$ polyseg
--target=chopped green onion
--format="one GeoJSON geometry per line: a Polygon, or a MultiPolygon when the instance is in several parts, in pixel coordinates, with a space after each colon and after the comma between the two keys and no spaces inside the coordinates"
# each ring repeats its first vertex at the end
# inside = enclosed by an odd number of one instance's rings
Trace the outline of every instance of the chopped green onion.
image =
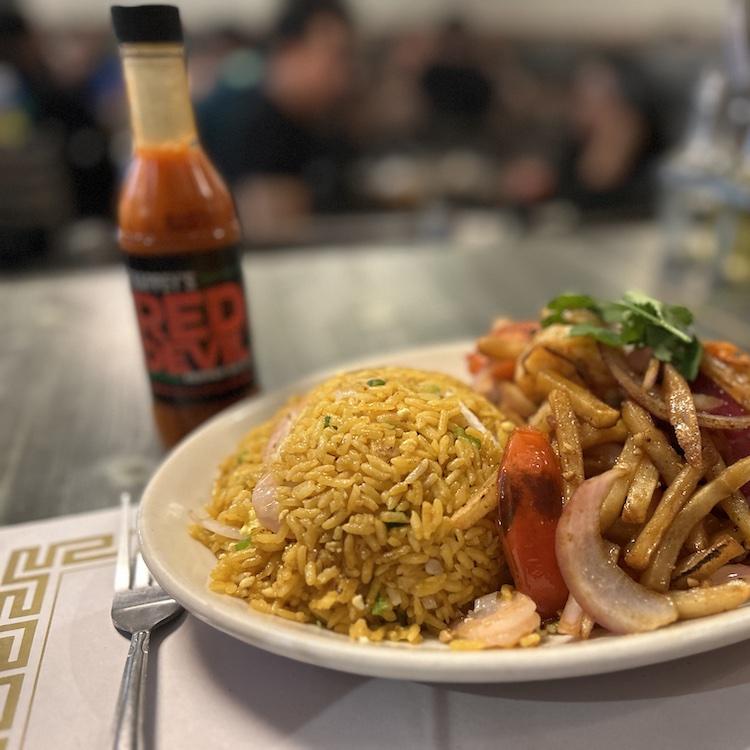
{"type": "Polygon", "coordinates": [[[473,435],[468,434],[464,428],[460,426],[456,425],[450,425],[450,431],[458,438],[462,438],[468,441],[474,445],[478,448],[481,448],[481,440],[473,435]]]}
{"type": "Polygon", "coordinates": [[[381,616],[387,610],[388,606],[388,600],[379,593],[374,604],[371,611],[374,616],[381,616]]]}
{"type": "Polygon", "coordinates": [[[382,379],[376,378],[374,378],[367,381],[367,385],[370,387],[384,386],[386,383],[386,381],[382,379]]]}
{"type": "Polygon", "coordinates": [[[420,387],[420,391],[425,392],[437,394],[439,395],[441,392],[441,388],[437,384],[431,383],[425,383],[420,387]]]}
{"type": "Polygon", "coordinates": [[[247,460],[248,456],[248,452],[249,451],[245,450],[243,451],[237,455],[236,460],[236,465],[239,465],[238,466],[242,463],[247,460]]]}
{"type": "Polygon", "coordinates": [[[323,420],[323,424],[324,428],[328,428],[330,426],[331,422],[331,415],[326,415],[323,420]]]}
{"type": "Polygon", "coordinates": [[[240,551],[246,549],[252,545],[252,540],[249,538],[242,540],[235,544],[233,548],[234,551],[240,551]]]}

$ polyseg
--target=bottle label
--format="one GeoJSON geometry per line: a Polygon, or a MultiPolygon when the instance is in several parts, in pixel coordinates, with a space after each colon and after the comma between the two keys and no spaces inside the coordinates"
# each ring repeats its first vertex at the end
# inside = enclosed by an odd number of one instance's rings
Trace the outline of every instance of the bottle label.
{"type": "Polygon", "coordinates": [[[205,252],[158,256],[127,255],[126,260],[148,372],[154,397],[163,402],[186,404],[230,398],[254,385],[254,369],[250,342],[248,316],[238,249],[231,247],[205,252]]]}

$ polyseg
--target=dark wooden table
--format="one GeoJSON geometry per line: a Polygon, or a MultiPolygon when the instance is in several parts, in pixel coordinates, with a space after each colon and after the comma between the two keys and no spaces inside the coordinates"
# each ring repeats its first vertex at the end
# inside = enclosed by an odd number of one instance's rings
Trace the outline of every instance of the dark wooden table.
{"type": "MultiPolygon", "coordinates": [[[[484,330],[495,315],[534,316],[545,301],[562,290],[580,289],[606,297],[633,287],[690,305],[699,315],[704,333],[723,336],[750,346],[750,328],[744,296],[700,292],[662,274],[659,235],[650,224],[587,229],[574,235],[541,234],[498,238],[481,226],[465,232],[460,243],[319,248],[248,255],[245,262],[257,358],[264,387],[269,390],[321,368],[380,351],[475,336],[484,330]]],[[[119,265],[100,269],[8,277],[0,281],[0,525],[111,506],[123,488],[138,493],[163,454],[152,426],[149,398],[125,273],[119,265]]]]}

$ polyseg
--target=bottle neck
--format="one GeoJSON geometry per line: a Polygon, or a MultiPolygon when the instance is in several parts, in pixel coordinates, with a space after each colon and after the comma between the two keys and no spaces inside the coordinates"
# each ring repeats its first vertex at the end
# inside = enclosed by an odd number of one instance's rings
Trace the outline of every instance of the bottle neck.
{"type": "Polygon", "coordinates": [[[190,99],[183,45],[174,43],[121,44],[120,49],[130,110],[130,116],[135,149],[156,148],[166,146],[188,146],[197,144],[197,135],[192,105],[190,99]]]}

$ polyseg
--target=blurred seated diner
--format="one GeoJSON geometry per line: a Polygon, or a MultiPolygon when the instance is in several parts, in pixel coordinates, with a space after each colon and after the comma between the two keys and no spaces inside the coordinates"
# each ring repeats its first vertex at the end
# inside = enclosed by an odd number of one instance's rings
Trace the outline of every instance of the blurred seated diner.
{"type": "MultiPolygon", "coordinates": [[[[339,171],[335,165],[339,141],[336,135],[329,136],[326,127],[337,106],[349,90],[352,64],[353,24],[346,6],[338,0],[289,0],[275,23],[259,75],[229,79],[221,75],[214,90],[204,101],[199,111],[201,137],[207,150],[232,187],[246,239],[255,244],[292,242],[304,235],[306,223],[312,212],[331,199],[339,171]]],[[[248,55],[246,64],[255,66],[258,62],[248,55]]]]}
{"type": "Polygon", "coordinates": [[[0,7],[0,268],[24,264],[48,252],[53,246],[56,232],[76,218],[109,215],[114,191],[114,169],[109,159],[107,136],[88,109],[82,92],[64,88],[54,77],[45,61],[38,37],[20,12],[11,5],[0,7]]]}

